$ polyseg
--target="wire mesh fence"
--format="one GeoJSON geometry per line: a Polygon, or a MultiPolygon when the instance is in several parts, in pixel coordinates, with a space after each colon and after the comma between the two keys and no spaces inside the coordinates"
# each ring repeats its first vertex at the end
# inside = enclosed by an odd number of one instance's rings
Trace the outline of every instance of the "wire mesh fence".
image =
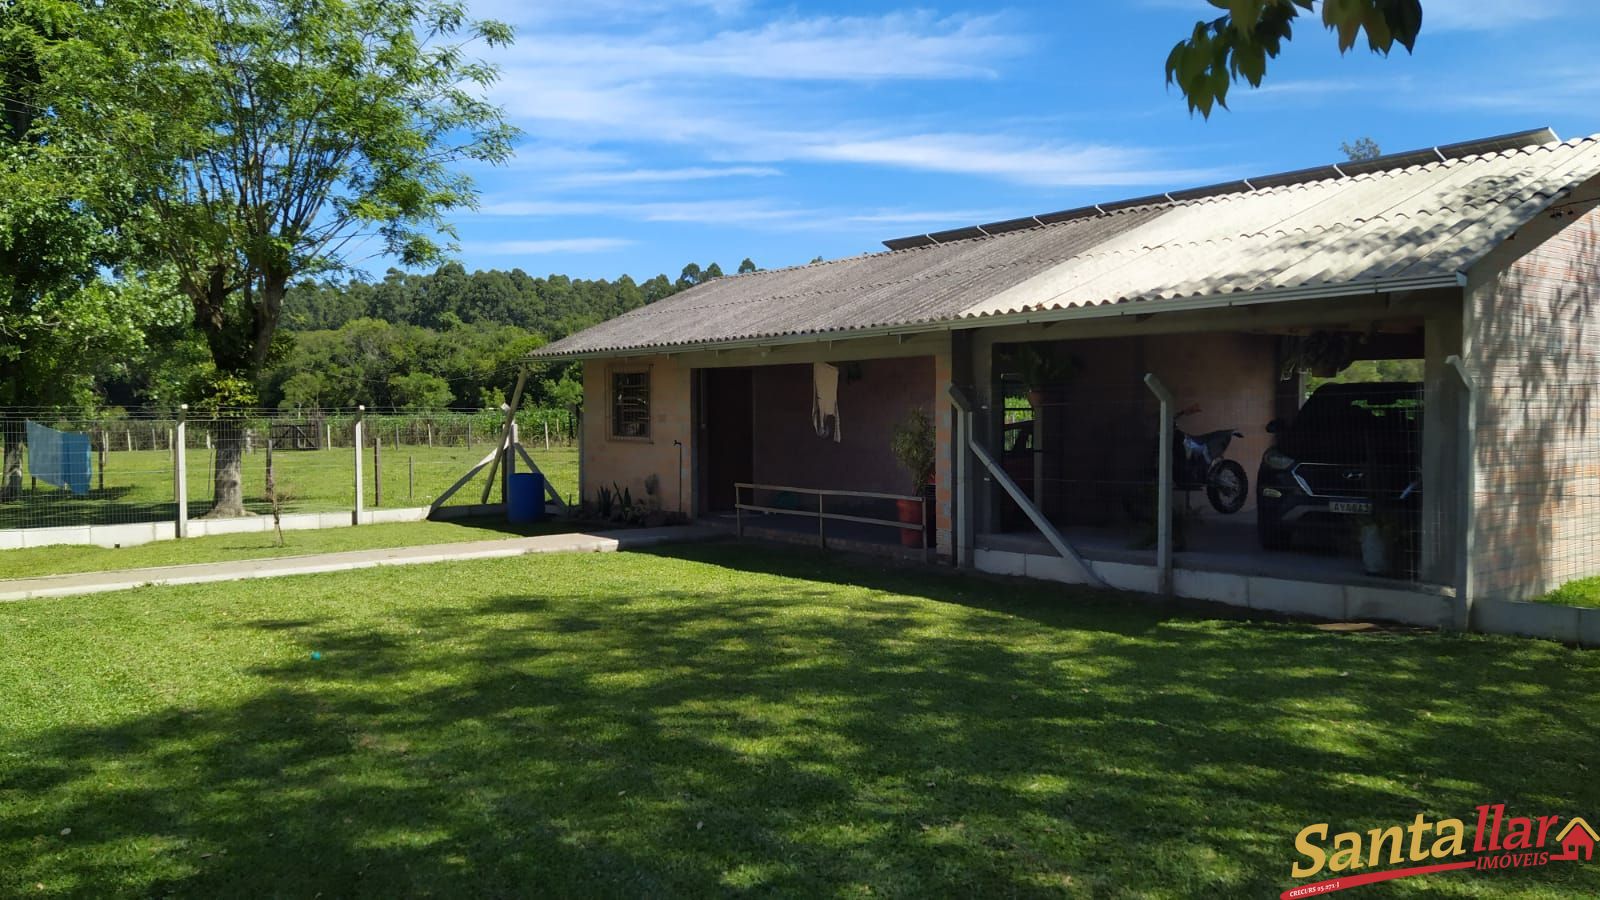
{"type": "MultiPolygon", "coordinates": [[[[1171,533],[1175,552],[1233,568],[1446,582],[1446,550],[1457,535],[1443,503],[1429,501],[1422,480],[1423,422],[1422,385],[1406,383],[1328,384],[1305,398],[1268,382],[1245,386],[1206,374],[1165,384],[1173,399],[1169,483],[1173,489],[1171,533]]],[[[1159,535],[1158,509],[1161,497],[1161,405],[1155,393],[1142,381],[1081,379],[1025,392],[1014,386],[997,424],[1000,465],[1018,490],[1081,551],[1152,563],[1159,535]]],[[[1034,528],[1021,506],[1004,491],[994,490],[995,526],[1003,532],[1030,533],[1034,528]]]]}
{"type": "MultiPolygon", "coordinates": [[[[182,456],[189,515],[332,512],[355,507],[356,422],[361,421],[362,494],[364,508],[418,507],[431,505],[498,446],[504,424],[503,412],[428,413],[340,410],[186,412],[136,412],[97,410],[67,414],[44,410],[0,409],[0,451],[6,464],[0,478],[0,529],[109,525],[172,521],[176,516],[178,459],[182,456]]],[[[567,410],[525,409],[516,416],[521,443],[560,496],[574,499],[577,493],[576,419],[567,410]]],[[[449,505],[481,503],[488,474],[483,470],[449,500],[449,505]]],[[[500,502],[498,478],[487,496],[490,502],[500,502]]]]}

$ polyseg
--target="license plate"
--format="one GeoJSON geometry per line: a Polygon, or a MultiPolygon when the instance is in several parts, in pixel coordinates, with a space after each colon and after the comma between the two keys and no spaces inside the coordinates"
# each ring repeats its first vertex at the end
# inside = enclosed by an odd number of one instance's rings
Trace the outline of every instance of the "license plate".
{"type": "Polygon", "coordinates": [[[1372,510],[1371,502],[1357,501],[1340,501],[1336,500],[1329,503],[1329,509],[1331,513],[1354,514],[1370,514],[1372,510]]]}

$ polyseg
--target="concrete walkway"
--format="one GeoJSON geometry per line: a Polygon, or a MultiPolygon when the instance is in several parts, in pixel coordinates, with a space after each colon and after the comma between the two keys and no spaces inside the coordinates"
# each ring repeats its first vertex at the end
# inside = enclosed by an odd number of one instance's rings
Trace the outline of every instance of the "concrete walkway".
{"type": "Polygon", "coordinates": [[[724,532],[702,525],[645,529],[632,529],[596,534],[572,533],[497,540],[453,543],[122,570],[57,575],[0,581],[0,602],[114,591],[149,585],[169,585],[217,582],[451,561],[513,557],[527,554],[565,552],[609,552],[724,537],[724,532]]]}

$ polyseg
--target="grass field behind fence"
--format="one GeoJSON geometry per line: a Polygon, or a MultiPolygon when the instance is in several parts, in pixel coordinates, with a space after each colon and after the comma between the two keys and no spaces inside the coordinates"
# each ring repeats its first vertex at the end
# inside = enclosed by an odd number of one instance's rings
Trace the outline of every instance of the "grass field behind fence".
{"type": "MultiPolygon", "coordinates": [[[[0,505],[0,528],[53,527],[164,521],[175,515],[172,458],[168,450],[107,452],[102,489],[98,453],[88,495],[80,496],[43,484],[32,486],[25,461],[22,498],[0,505]]],[[[479,442],[475,447],[384,446],[381,457],[382,509],[429,505],[490,451],[488,445],[479,442]]],[[[275,479],[286,512],[312,512],[350,509],[354,505],[353,449],[274,452],[275,479]]],[[[576,498],[578,461],[577,448],[528,446],[531,457],[564,499],[576,498]]],[[[213,501],[213,450],[194,447],[187,452],[187,479],[190,517],[202,517],[213,501]]],[[[259,450],[245,455],[243,469],[246,504],[255,513],[271,512],[266,497],[266,452],[259,450]]],[[[373,449],[364,452],[364,503],[369,508],[378,507],[373,449]]],[[[452,497],[448,505],[480,503],[486,471],[452,497]]],[[[519,458],[518,472],[527,468],[519,458]]],[[[500,499],[496,490],[490,502],[500,499]]]]}

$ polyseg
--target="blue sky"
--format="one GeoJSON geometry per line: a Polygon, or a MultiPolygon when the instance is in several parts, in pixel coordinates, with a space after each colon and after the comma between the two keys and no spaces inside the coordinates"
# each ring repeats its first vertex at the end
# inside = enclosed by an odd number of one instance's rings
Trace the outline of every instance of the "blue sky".
{"type": "MultiPolygon", "coordinates": [[[[1340,58],[1332,38],[1309,18],[1259,92],[1237,87],[1231,109],[1200,120],[1163,83],[1162,64],[1173,43],[1213,10],[1205,0],[1147,0],[991,5],[869,3],[784,5],[748,0],[574,0],[562,3],[473,0],[473,12],[514,24],[518,43],[489,57],[504,70],[492,96],[526,134],[509,166],[472,168],[483,197],[479,211],[457,215],[464,265],[591,277],[675,275],[686,261],[719,262],[729,273],[746,255],[768,268],[877,250],[884,239],[1336,161],[1341,143],[1367,134],[1391,152],[1547,125],[1566,138],[1600,131],[1600,70],[1591,64],[1593,39],[1600,34],[1600,4],[1569,0],[1424,0],[1425,26],[1415,55],[1379,59],[1362,50],[1340,58]]],[[[357,263],[381,271],[383,259],[357,263]]]]}

